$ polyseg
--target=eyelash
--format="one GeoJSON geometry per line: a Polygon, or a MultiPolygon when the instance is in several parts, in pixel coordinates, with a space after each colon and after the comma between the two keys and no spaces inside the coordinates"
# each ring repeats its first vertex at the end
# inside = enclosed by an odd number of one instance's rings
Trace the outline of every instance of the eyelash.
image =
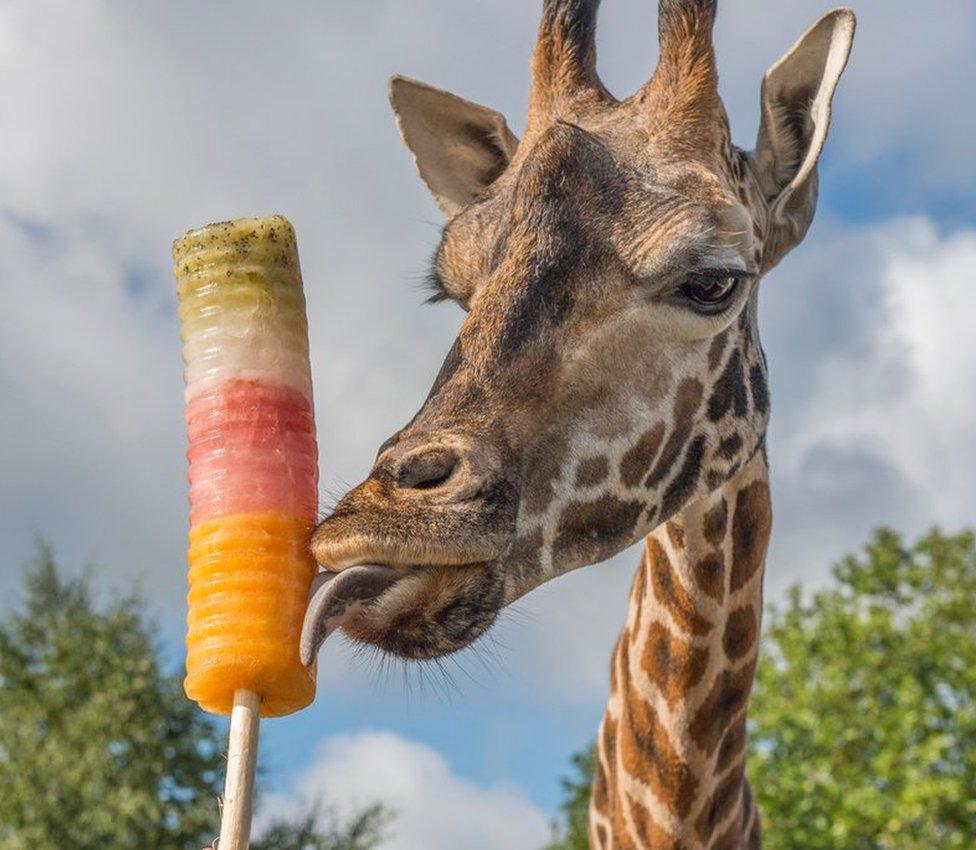
{"type": "Polygon", "coordinates": [[[424,287],[430,294],[426,299],[426,303],[435,304],[446,300],[450,300],[451,297],[444,284],[437,267],[437,256],[435,255],[430,262],[423,281],[424,287]]]}
{"type": "Polygon", "coordinates": [[[740,269],[710,269],[697,272],[684,281],[678,288],[677,292],[679,297],[688,302],[699,312],[710,314],[720,313],[732,302],[743,281],[752,276],[740,269]],[[718,299],[707,299],[707,287],[719,288],[727,284],[726,289],[722,290],[718,299]]]}

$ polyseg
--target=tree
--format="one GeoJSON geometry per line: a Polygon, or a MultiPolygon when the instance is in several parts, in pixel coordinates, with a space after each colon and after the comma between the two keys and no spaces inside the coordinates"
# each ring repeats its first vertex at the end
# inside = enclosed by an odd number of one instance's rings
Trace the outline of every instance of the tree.
{"type": "MultiPolygon", "coordinates": [[[[976,536],[971,531],[949,536],[936,529],[909,547],[895,531],[880,529],[859,556],[847,556],[833,569],[834,585],[807,598],[797,586],[791,590],[786,607],[769,611],[750,715],[750,776],[763,815],[765,848],[775,850],[970,850],[976,835],[976,613],[976,536]]],[[[578,777],[564,782],[566,825],[548,850],[578,850],[587,846],[579,819],[589,803],[589,778],[586,756],[574,756],[578,777]]]]}
{"type": "Polygon", "coordinates": [[[976,604],[976,536],[970,532],[949,536],[935,530],[910,547],[892,530],[878,530],[861,557],[847,556],[834,570],[836,586],[807,599],[794,587],[787,606],[770,616],[751,714],[753,786],[763,811],[769,850],[802,847],[812,850],[946,850],[972,847],[976,830],[976,604]]]}
{"type": "Polygon", "coordinates": [[[252,850],[373,850],[382,844],[386,827],[393,817],[381,804],[374,804],[351,818],[348,822],[342,823],[331,809],[324,818],[318,810],[312,810],[299,822],[277,821],[268,828],[257,842],[252,844],[252,850]]]}
{"type": "Polygon", "coordinates": [[[88,578],[66,579],[60,575],[49,548],[42,546],[27,576],[25,609],[0,622],[0,849],[127,850],[134,848],[199,848],[210,841],[216,816],[221,750],[216,726],[183,696],[179,678],[161,673],[152,628],[145,623],[143,604],[134,597],[100,607],[92,599],[88,578]]]}
{"type": "Polygon", "coordinates": [[[564,817],[564,823],[553,824],[553,840],[545,850],[589,850],[588,829],[588,814],[590,798],[590,791],[594,775],[596,753],[595,747],[573,755],[571,759],[574,775],[562,779],[564,800],[560,807],[564,817]]]}

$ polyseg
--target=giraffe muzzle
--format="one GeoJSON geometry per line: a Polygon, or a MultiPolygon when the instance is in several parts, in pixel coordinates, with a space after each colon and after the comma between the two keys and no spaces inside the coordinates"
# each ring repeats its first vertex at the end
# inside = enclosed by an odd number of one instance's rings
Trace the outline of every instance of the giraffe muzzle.
{"type": "Polygon", "coordinates": [[[340,572],[322,572],[314,580],[311,588],[300,641],[300,656],[303,664],[309,665],[313,662],[320,648],[330,635],[347,623],[353,617],[364,614],[365,610],[403,577],[403,573],[392,568],[372,565],[362,565],[340,572]]]}

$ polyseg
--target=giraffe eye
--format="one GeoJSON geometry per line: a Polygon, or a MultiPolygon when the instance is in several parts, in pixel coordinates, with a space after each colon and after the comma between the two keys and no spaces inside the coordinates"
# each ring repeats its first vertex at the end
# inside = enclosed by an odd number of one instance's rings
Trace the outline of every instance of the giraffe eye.
{"type": "Polygon", "coordinates": [[[714,272],[700,273],[688,279],[680,286],[679,291],[682,296],[697,306],[711,312],[717,311],[727,305],[733,298],[744,275],[726,270],[718,270],[714,272]]]}

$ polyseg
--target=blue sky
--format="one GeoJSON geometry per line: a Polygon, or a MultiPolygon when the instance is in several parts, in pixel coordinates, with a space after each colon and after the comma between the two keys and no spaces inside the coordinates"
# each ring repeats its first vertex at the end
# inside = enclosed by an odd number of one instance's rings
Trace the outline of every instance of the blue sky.
{"type": "MultiPolygon", "coordinates": [[[[441,222],[396,134],[385,98],[386,78],[396,71],[424,79],[505,111],[516,130],[522,125],[537,2],[235,2],[234,7],[177,0],[128,3],[93,0],[8,0],[0,5],[0,274],[0,443],[6,448],[0,480],[1,599],[16,601],[20,568],[42,532],[72,570],[94,561],[110,590],[144,589],[175,665],[182,638],[185,517],[181,361],[168,247],[176,234],[211,220],[280,211],[298,230],[309,306],[324,493],[337,493],[363,476],[379,443],[414,413],[457,329],[461,313],[448,305],[425,307],[419,283],[441,222]]],[[[885,521],[913,533],[936,521],[954,529],[975,517],[976,353],[970,343],[976,311],[976,122],[970,87],[976,76],[976,6],[969,0],[922,4],[905,0],[863,0],[853,60],[841,86],[823,169],[819,218],[806,242],[763,285],[761,326],[774,380],[771,443],[776,521],[767,579],[772,600],[792,581],[823,582],[831,559],[862,542],[873,525],[885,521]]],[[[544,587],[520,603],[483,647],[446,665],[454,684],[429,671],[383,669],[334,642],[324,651],[316,706],[262,728],[267,793],[262,818],[321,795],[345,807],[383,796],[401,811],[390,847],[528,849],[543,842],[570,753],[588,743],[603,709],[609,650],[622,618],[635,556],[627,554],[544,587]]],[[[761,74],[827,6],[813,0],[723,0],[717,34],[723,91],[740,145],[755,138],[761,74]]],[[[656,57],[654,3],[649,0],[605,0],[599,42],[603,78],[616,94],[629,94],[651,73],[656,57]]]]}

